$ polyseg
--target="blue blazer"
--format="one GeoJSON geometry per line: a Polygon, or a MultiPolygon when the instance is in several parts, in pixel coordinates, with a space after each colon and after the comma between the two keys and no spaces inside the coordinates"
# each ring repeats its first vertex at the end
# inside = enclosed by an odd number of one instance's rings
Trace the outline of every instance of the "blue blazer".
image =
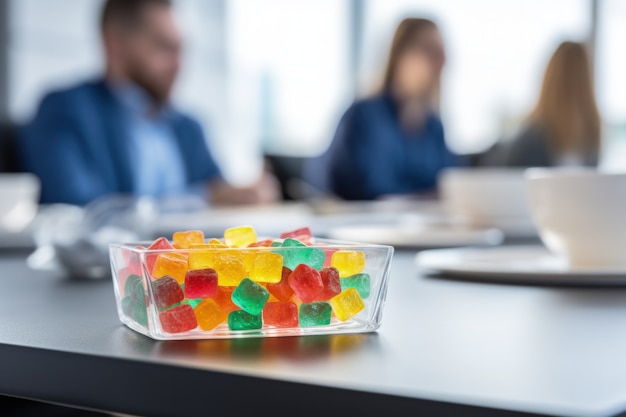
{"type": "MultiPolygon", "coordinates": [[[[130,149],[129,132],[123,107],[103,80],[82,84],[65,90],[52,92],[43,99],[34,118],[18,128],[17,136],[18,148],[24,170],[36,174],[42,181],[41,203],[65,203],[83,205],[101,196],[114,193],[134,194],[135,174],[133,160],[139,156],[133,155],[130,149]]],[[[211,154],[202,129],[197,121],[176,111],[170,122],[177,138],[186,171],[186,180],[189,185],[198,184],[220,176],[220,171],[211,154]]]]}
{"type": "Polygon", "coordinates": [[[347,200],[371,200],[387,195],[402,195],[435,192],[439,172],[446,167],[461,164],[461,159],[450,151],[446,145],[443,126],[439,118],[433,114],[428,117],[424,126],[420,131],[412,133],[404,132],[400,126],[396,107],[390,96],[383,94],[372,98],[360,100],[352,104],[342,117],[330,146],[327,152],[306,168],[308,180],[316,187],[347,200]]]}

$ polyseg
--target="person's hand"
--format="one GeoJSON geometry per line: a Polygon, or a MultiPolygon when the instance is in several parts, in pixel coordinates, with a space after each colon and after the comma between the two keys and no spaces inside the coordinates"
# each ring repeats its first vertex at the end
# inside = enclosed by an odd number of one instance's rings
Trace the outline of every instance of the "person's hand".
{"type": "Polygon", "coordinates": [[[281,190],[279,182],[274,175],[268,172],[264,171],[258,181],[250,187],[247,187],[250,194],[250,204],[268,204],[275,203],[281,200],[282,196],[281,190]]]}
{"type": "Polygon", "coordinates": [[[281,200],[282,195],[279,182],[271,173],[264,171],[260,177],[254,184],[243,187],[235,187],[221,180],[212,183],[210,188],[211,202],[216,205],[254,205],[275,203],[281,200]]]}

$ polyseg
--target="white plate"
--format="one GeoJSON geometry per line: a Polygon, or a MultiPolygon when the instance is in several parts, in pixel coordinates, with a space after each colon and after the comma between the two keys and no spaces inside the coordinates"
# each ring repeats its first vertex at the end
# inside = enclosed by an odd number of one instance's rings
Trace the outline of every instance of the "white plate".
{"type": "Polygon", "coordinates": [[[565,259],[555,256],[542,246],[512,246],[493,248],[468,248],[429,250],[416,254],[416,262],[419,268],[430,274],[475,280],[510,283],[516,283],[550,285],[621,286],[626,284],[626,269],[571,269],[565,259]]]}
{"type": "Polygon", "coordinates": [[[501,244],[505,236],[499,229],[472,229],[453,227],[412,227],[405,225],[352,225],[329,229],[327,233],[328,237],[333,239],[389,245],[403,247],[436,248],[449,247],[495,245],[501,244]]]}

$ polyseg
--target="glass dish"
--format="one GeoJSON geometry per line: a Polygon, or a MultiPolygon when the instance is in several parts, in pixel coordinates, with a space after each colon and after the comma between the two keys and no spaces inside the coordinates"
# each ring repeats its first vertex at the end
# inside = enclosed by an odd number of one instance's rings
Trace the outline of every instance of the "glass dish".
{"type": "MultiPolygon", "coordinates": [[[[316,238],[311,246],[283,247],[253,247],[239,248],[221,247],[181,249],[149,250],[150,241],[133,244],[109,244],[109,251],[118,315],[122,323],[136,331],[157,340],[214,339],[253,337],[270,337],[371,332],[380,328],[394,247],[390,246],[340,241],[316,238]],[[215,257],[236,257],[244,265],[247,284],[252,285],[248,278],[256,260],[269,253],[280,253],[287,264],[286,259],[297,259],[313,248],[319,254],[323,252],[323,268],[319,257],[313,269],[319,270],[341,264],[334,263],[344,261],[340,280],[341,286],[332,298],[308,300],[305,304],[296,292],[288,301],[282,297],[276,298],[272,288],[267,282],[252,281],[266,289],[272,289],[259,317],[262,323],[259,328],[240,330],[230,326],[230,311],[225,311],[224,321],[210,329],[200,325],[185,331],[168,331],[164,330],[165,311],[178,307],[188,315],[191,307],[196,317],[200,317],[198,306],[207,299],[219,300],[217,295],[200,299],[186,299],[160,309],[164,304],[157,291],[162,291],[154,284],[156,280],[149,271],[154,268],[156,257],[188,259],[205,254],[215,257]],[[282,306],[297,312],[297,325],[290,325],[269,323],[265,320],[269,304],[282,302],[295,304],[295,306],[282,306]],[[329,323],[320,325],[308,321],[311,304],[327,303],[331,308],[329,323]],[[362,265],[351,271],[350,263],[352,258],[362,265]],[[347,310],[342,312],[345,299],[347,310]],[[356,296],[357,308],[352,301],[356,296]]],[[[220,285],[218,291],[234,289],[234,285],[220,285]]],[[[176,281],[184,291],[185,283],[180,276],[176,281]]],[[[298,267],[290,260],[290,271],[298,267]]],[[[237,305],[234,311],[238,311],[241,307],[237,305]]],[[[275,239],[278,244],[284,239],[275,239]]]]}

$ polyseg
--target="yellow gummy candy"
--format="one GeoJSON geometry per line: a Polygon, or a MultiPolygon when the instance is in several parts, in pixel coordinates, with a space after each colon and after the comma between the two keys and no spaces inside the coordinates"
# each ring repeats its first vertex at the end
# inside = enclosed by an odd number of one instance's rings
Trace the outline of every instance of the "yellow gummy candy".
{"type": "Polygon", "coordinates": [[[222,248],[226,248],[228,247],[225,243],[218,239],[213,238],[208,242],[207,247],[222,248]]]}
{"type": "Polygon", "coordinates": [[[173,253],[163,253],[158,255],[155,261],[152,276],[157,279],[167,275],[171,276],[179,283],[184,283],[186,273],[188,269],[188,259],[184,254],[171,252],[173,253]]]}
{"type": "Polygon", "coordinates": [[[346,321],[364,309],[365,305],[358,292],[355,288],[349,288],[332,298],[329,302],[337,318],[342,321],[346,321]]]}
{"type": "Polygon", "coordinates": [[[218,277],[218,286],[238,286],[241,281],[246,277],[246,270],[245,270],[243,258],[239,252],[233,251],[215,251],[213,267],[217,273],[218,277]]]}
{"type": "Polygon", "coordinates": [[[250,274],[253,269],[255,263],[256,257],[259,253],[258,251],[245,250],[240,252],[244,264],[244,268],[246,272],[246,276],[250,277],[250,274]]]}
{"type": "Polygon", "coordinates": [[[197,244],[204,244],[204,232],[197,230],[192,230],[190,231],[181,231],[173,233],[173,242],[175,247],[181,249],[187,249],[197,244]]]}
{"type": "Polygon", "coordinates": [[[194,311],[199,326],[204,330],[211,330],[226,320],[227,316],[226,312],[223,311],[216,301],[210,298],[206,298],[198,304],[194,311]]]}
{"type": "Polygon", "coordinates": [[[247,246],[253,243],[257,242],[257,236],[255,230],[250,226],[240,226],[227,229],[224,233],[224,240],[226,244],[230,247],[242,248],[247,246]]]}
{"type": "Polygon", "coordinates": [[[277,283],[281,281],[283,264],[283,257],[279,254],[268,252],[262,252],[255,254],[254,263],[249,275],[250,279],[258,282],[277,283]]]}
{"type": "Polygon", "coordinates": [[[189,245],[191,249],[211,249],[228,248],[228,246],[221,241],[217,239],[210,239],[208,243],[196,244],[189,245]]]}
{"type": "MultiPolygon", "coordinates": [[[[215,254],[218,253],[214,250],[194,250],[189,252],[188,259],[188,265],[190,270],[204,269],[213,267],[215,262],[215,254]]],[[[192,249],[198,249],[195,245],[192,249]]]]}
{"type": "Polygon", "coordinates": [[[365,254],[360,251],[338,251],[333,254],[331,260],[331,266],[336,268],[339,271],[340,277],[348,277],[362,272],[365,267],[366,259],[365,254]]]}

